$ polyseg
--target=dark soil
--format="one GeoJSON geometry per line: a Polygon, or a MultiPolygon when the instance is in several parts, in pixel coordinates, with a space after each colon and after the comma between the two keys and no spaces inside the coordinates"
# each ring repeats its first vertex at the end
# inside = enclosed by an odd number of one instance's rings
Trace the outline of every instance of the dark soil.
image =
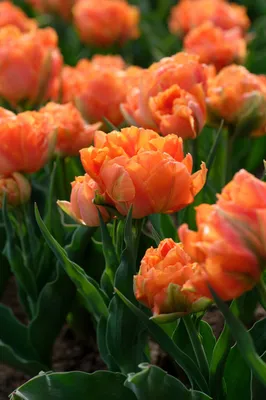
{"type": "MultiPolygon", "coordinates": [[[[86,372],[93,372],[97,370],[106,369],[105,365],[101,359],[98,352],[95,335],[86,340],[77,338],[66,324],[55,343],[53,355],[53,371],[65,371],[78,370],[86,372]]],[[[30,377],[21,372],[14,369],[8,366],[0,364],[0,400],[7,400],[10,393],[27,381],[30,377]]],[[[178,374],[182,380],[182,371],[177,370],[169,356],[162,352],[156,343],[150,343],[152,363],[156,364],[170,373],[174,375],[178,374]]],[[[25,323],[25,315],[21,309],[20,305],[17,299],[15,282],[12,278],[8,285],[1,302],[11,307],[15,315],[20,321],[25,323]]],[[[204,318],[211,326],[217,338],[222,331],[224,321],[220,312],[214,307],[205,314],[204,318]]],[[[256,313],[255,320],[259,319],[265,316],[265,312],[259,308],[256,313]]]]}

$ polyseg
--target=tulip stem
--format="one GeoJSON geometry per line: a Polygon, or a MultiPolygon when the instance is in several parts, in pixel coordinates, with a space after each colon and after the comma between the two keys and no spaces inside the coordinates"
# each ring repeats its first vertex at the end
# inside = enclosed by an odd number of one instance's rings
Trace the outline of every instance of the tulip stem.
{"type": "Polygon", "coordinates": [[[257,285],[258,295],[259,293],[260,302],[264,309],[266,310],[266,286],[264,282],[263,277],[262,277],[260,281],[257,285]]]}
{"type": "Polygon", "coordinates": [[[188,315],[183,317],[183,320],[188,334],[195,354],[197,362],[203,374],[207,381],[209,380],[209,367],[206,355],[198,334],[193,321],[190,315],[188,315]]]}

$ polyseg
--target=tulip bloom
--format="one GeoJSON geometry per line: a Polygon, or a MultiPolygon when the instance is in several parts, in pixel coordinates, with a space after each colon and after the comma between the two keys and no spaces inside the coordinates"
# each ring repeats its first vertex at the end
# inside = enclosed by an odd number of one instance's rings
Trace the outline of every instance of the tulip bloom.
{"type": "MultiPolygon", "coordinates": [[[[265,249],[266,239],[266,184],[242,169],[223,190],[216,205],[203,204],[196,208],[197,232],[190,231],[186,225],[182,225],[179,229],[179,236],[184,246],[184,250],[190,255],[193,261],[200,263],[207,276],[208,281],[220,297],[225,300],[230,300],[253,288],[260,278],[261,273],[266,264],[266,253],[265,249]]],[[[210,295],[209,290],[199,274],[191,279],[186,285],[187,290],[198,291],[208,297],[210,295]]]]}
{"type": "Polygon", "coordinates": [[[155,213],[171,213],[179,210],[193,202],[195,196],[202,188],[206,179],[206,165],[202,163],[201,170],[191,175],[193,161],[189,153],[184,159],[182,140],[175,135],[169,135],[164,138],[159,136],[155,131],[133,127],[121,129],[121,132],[114,131],[108,134],[97,130],[94,139],[94,146],[81,150],[81,160],[85,170],[97,183],[103,192],[107,194],[118,211],[125,216],[133,204],[133,218],[140,218],[155,213]]]}
{"type": "Polygon", "coordinates": [[[209,80],[209,84],[207,102],[209,118],[210,122],[217,124],[222,118],[227,125],[233,126],[236,130],[243,134],[251,134],[262,135],[266,133],[266,82],[260,77],[251,73],[245,68],[241,66],[232,65],[221,70],[217,76],[209,80]]]}
{"type": "Polygon", "coordinates": [[[230,64],[235,63],[243,64],[246,56],[246,42],[242,35],[240,28],[234,28],[225,31],[220,28],[215,26],[212,22],[207,22],[191,30],[186,36],[184,40],[184,51],[191,53],[198,54],[200,58],[200,62],[208,64],[214,64],[217,71],[230,64]]]}
{"type": "Polygon", "coordinates": [[[56,144],[55,151],[60,154],[67,155],[79,155],[79,150],[92,144],[95,131],[101,126],[101,123],[97,123],[93,125],[86,124],[78,110],[70,103],[65,104],[63,105],[51,102],[44,107],[40,109],[40,113],[47,114],[53,119],[53,125],[56,132],[56,144]]]}
{"type": "Polygon", "coordinates": [[[8,25],[13,25],[17,27],[21,32],[28,32],[37,28],[37,24],[35,20],[28,18],[24,12],[18,7],[17,7],[10,2],[8,1],[2,1],[0,4],[0,28],[4,27],[8,25]]]}
{"type": "Polygon", "coordinates": [[[16,115],[0,118],[0,140],[1,144],[0,149],[0,175],[8,175],[17,172],[33,173],[37,171],[45,165],[50,155],[54,141],[53,126],[51,119],[47,116],[36,112],[28,112],[30,111],[16,115]]]}
{"type": "Polygon", "coordinates": [[[108,211],[104,207],[100,206],[96,206],[93,202],[95,195],[98,194],[100,189],[96,182],[87,175],[86,175],[75,178],[77,179],[72,183],[72,190],[70,200],[70,202],[64,201],[58,201],[57,203],[60,207],[65,212],[75,220],[79,223],[84,225],[91,226],[99,226],[100,223],[97,208],[100,212],[102,216],[104,221],[107,222],[110,218],[108,211]]]}
{"type": "Polygon", "coordinates": [[[205,96],[207,87],[208,69],[204,65],[199,63],[198,56],[185,53],[178,53],[174,56],[165,58],[154,64],[148,69],[143,71],[139,78],[139,84],[133,87],[129,92],[125,102],[121,105],[121,109],[125,117],[129,123],[159,131],[164,136],[170,133],[174,133],[183,138],[195,138],[200,132],[205,122],[206,117],[205,96]]]}
{"type": "Polygon", "coordinates": [[[125,42],[130,39],[136,39],[139,35],[138,27],[140,15],[138,7],[129,5],[125,0],[79,0],[73,8],[74,23],[83,42],[91,45],[102,46],[109,46],[115,43],[123,44],[125,42]]]}
{"type": "Polygon", "coordinates": [[[169,29],[174,34],[183,35],[207,21],[211,21],[216,26],[224,30],[227,30],[232,28],[239,27],[243,33],[248,30],[250,23],[245,7],[230,3],[230,4],[225,1],[221,0],[181,0],[177,5],[172,8],[169,23],[169,29]]]}
{"type": "Polygon", "coordinates": [[[48,13],[60,15],[63,19],[68,20],[71,18],[72,14],[72,8],[75,2],[75,0],[26,0],[35,10],[41,13],[48,13]]]}
{"type": "Polygon", "coordinates": [[[50,97],[53,86],[60,75],[62,63],[62,57],[57,46],[57,36],[54,30],[50,28],[40,29],[23,34],[14,26],[8,26],[1,29],[0,36],[0,97],[2,97],[14,106],[23,101],[26,101],[32,104],[39,102],[50,97]]]}
{"type": "MultiPolygon", "coordinates": [[[[171,239],[164,239],[157,248],[150,247],[146,252],[141,262],[139,273],[134,278],[134,291],[137,299],[153,311],[154,316],[162,314],[173,314],[176,318],[194,312],[202,311],[211,303],[211,299],[203,296],[199,293],[190,291],[185,288],[187,282],[193,278],[195,274],[200,274],[200,266],[192,261],[188,254],[185,252],[181,243],[176,243],[171,239]]],[[[167,317],[162,315],[165,319],[167,322],[167,317]]],[[[204,282],[204,272],[202,278],[204,282]]]]}
{"type": "Polygon", "coordinates": [[[6,195],[7,204],[13,206],[17,206],[25,203],[29,200],[31,193],[31,187],[29,182],[24,176],[19,173],[15,172],[9,176],[4,176],[0,175],[0,209],[2,208],[4,195],[6,195]]]}
{"type": "Polygon", "coordinates": [[[61,88],[58,86],[54,92],[53,99],[57,101],[59,92],[61,95],[59,100],[64,103],[73,102],[88,122],[93,123],[100,121],[106,118],[115,125],[121,124],[124,119],[120,109],[120,104],[125,101],[127,92],[131,87],[139,82],[143,70],[139,67],[133,66],[127,67],[123,59],[118,56],[110,56],[96,55],[90,60],[84,59],[80,60],[75,68],[65,66],[62,73],[61,88]]]}

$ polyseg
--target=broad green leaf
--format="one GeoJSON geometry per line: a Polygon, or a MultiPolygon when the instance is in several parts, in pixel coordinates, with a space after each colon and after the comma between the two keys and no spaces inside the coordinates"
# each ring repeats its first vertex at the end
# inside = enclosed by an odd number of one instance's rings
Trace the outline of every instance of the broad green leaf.
{"type": "Polygon", "coordinates": [[[211,364],[212,357],[214,348],[215,346],[216,340],[211,327],[206,321],[201,320],[200,323],[199,331],[201,338],[202,343],[209,365],[211,364]]]}
{"type": "Polygon", "coordinates": [[[17,389],[11,396],[11,400],[96,400],[125,400],[136,400],[136,398],[130,390],[124,386],[125,376],[119,373],[115,373],[106,371],[97,371],[97,372],[90,374],[83,372],[76,372],[54,373],[41,374],[26,383],[17,389]]]}
{"type": "Polygon", "coordinates": [[[173,376],[167,374],[167,372],[158,367],[147,364],[142,364],[139,366],[142,370],[141,372],[129,374],[129,375],[125,383],[125,386],[131,389],[136,396],[137,400],[175,400],[177,399],[188,400],[212,399],[204,393],[190,390],[186,388],[186,386],[173,376]]]}
{"type": "Polygon", "coordinates": [[[192,359],[196,364],[196,360],[194,351],[190,340],[182,317],[178,321],[176,328],[172,336],[172,339],[176,345],[178,347],[192,359]]]}
{"type": "Polygon", "coordinates": [[[29,336],[32,344],[38,353],[42,362],[50,366],[51,364],[52,350],[56,337],[60,332],[70,309],[76,293],[76,287],[63,269],[58,266],[56,266],[57,272],[55,279],[45,285],[39,297],[35,316],[29,326],[29,336]]]}
{"type": "Polygon", "coordinates": [[[102,317],[101,317],[97,325],[97,342],[99,350],[101,357],[105,363],[108,367],[109,370],[115,372],[119,372],[120,370],[109,351],[106,340],[107,322],[106,318],[102,317]]]}
{"type": "Polygon", "coordinates": [[[84,272],[84,270],[74,263],[70,261],[67,256],[66,252],[59,244],[51,235],[48,230],[40,216],[38,209],[35,206],[35,213],[37,222],[43,235],[49,246],[70,278],[76,286],[78,291],[82,296],[85,304],[89,312],[91,312],[97,320],[102,316],[108,317],[108,310],[105,301],[105,295],[98,286],[98,284],[84,272]]]}
{"type": "Polygon", "coordinates": [[[28,359],[26,359],[15,353],[11,346],[8,345],[2,342],[1,338],[0,340],[0,345],[1,363],[11,366],[16,369],[22,371],[27,374],[32,375],[30,376],[35,375],[41,371],[49,370],[48,369],[48,367],[33,359],[34,360],[28,359]]]}
{"type": "Polygon", "coordinates": [[[172,238],[173,240],[177,241],[177,231],[172,218],[169,215],[165,214],[154,214],[149,216],[149,218],[155,230],[159,235],[162,239],[168,238],[172,238]]]}
{"type": "MultiPolygon", "coordinates": [[[[222,399],[223,387],[223,381],[224,369],[225,365],[230,349],[233,344],[233,340],[231,335],[230,330],[227,324],[225,324],[222,332],[214,347],[210,367],[210,383],[211,393],[214,397],[219,394],[222,399]]],[[[230,306],[232,312],[238,315],[238,308],[235,299],[230,306]]]]}
{"type": "Polygon", "coordinates": [[[208,387],[206,382],[203,376],[197,366],[190,357],[187,356],[181,349],[177,347],[167,334],[142,311],[138,308],[124,296],[121,292],[117,291],[118,295],[123,301],[132,311],[143,323],[148,329],[150,333],[153,337],[158,343],[164,351],[168,353],[184,371],[188,377],[192,386],[196,385],[199,389],[208,394],[208,387]]]}
{"type": "MultiPolygon", "coordinates": [[[[145,354],[146,334],[146,330],[141,322],[123,302],[116,294],[111,301],[109,307],[109,315],[107,325],[106,343],[110,353],[123,373],[128,373],[136,370],[138,364],[147,360],[145,354]]],[[[133,276],[136,270],[136,254],[138,247],[138,239],[142,226],[138,226],[138,232],[132,222],[132,210],[130,210],[125,223],[125,228],[122,233],[124,237],[125,248],[122,254],[121,261],[116,273],[115,282],[116,286],[123,289],[132,300],[136,302],[133,292],[133,276]]],[[[140,225],[139,222],[134,221],[134,223],[140,225]]]]}
{"type": "Polygon", "coordinates": [[[5,363],[30,374],[35,374],[42,370],[46,370],[48,367],[41,363],[38,354],[36,353],[29,340],[27,327],[17,320],[9,308],[0,303],[0,318],[1,322],[0,337],[0,346],[1,362],[5,363]]]}
{"type": "Polygon", "coordinates": [[[7,240],[3,253],[7,258],[11,267],[12,271],[17,279],[18,283],[29,298],[29,308],[27,303],[24,308],[33,312],[37,299],[37,289],[36,284],[32,270],[24,263],[23,255],[20,248],[20,244],[18,240],[17,235],[13,226],[11,222],[9,212],[8,214],[6,200],[4,197],[2,212],[3,212],[3,219],[5,227],[7,240]]]}
{"type": "MultiPolygon", "coordinates": [[[[256,377],[252,376],[252,383],[251,381],[252,387],[252,399],[257,400],[265,400],[266,394],[266,389],[265,387],[256,377]]],[[[266,350],[261,357],[261,358],[265,363],[266,361],[266,350]]]]}
{"type": "Polygon", "coordinates": [[[108,311],[109,311],[109,316],[107,322],[107,329],[106,336],[107,346],[109,351],[116,363],[120,368],[123,373],[128,373],[136,370],[139,363],[148,361],[145,352],[145,346],[147,339],[146,328],[141,322],[123,302],[117,295],[111,300],[108,311]]]}
{"type": "Polygon", "coordinates": [[[217,295],[210,287],[211,292],[216,303],[219,308],[223,314],[228,325],[231,333],[234,338],[241,353],[243,359],[247,364],[252,371],[255,377],[260,380],[262,384],[266,386],[266,363],[262,361],[257,353],[251,336],[239,319],[232,313],[228,307],[217,295]]]}
{"type": "Polygon", "coordinates": [[[11,275],[11,271],[9,263],[6,257],[1,253],[0,254],[0,300],[4,291],[8,280],[11,275]]]}
{"type": "MultiPolygon", "coordinates": [[[[248,365],[243,362],[243,358],[239,349],[237,345],[235,345],[230,351],[226,364],[224,373],[224,377],[226,382],[227,390],[227,400],[235,400],[238,396],[242,400],[251,400],[253,399],[251,391],[251,371],[248,365]]],[[[251,328],[249,332],[251,336],[259,356],[265,351],[266,347],[266,318],[259,321],[251,328]]]]}

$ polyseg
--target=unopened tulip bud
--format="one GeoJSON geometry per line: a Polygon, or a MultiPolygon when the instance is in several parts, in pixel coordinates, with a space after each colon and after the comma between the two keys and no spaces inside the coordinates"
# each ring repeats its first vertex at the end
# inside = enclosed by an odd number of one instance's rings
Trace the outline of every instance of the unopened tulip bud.
{"type": "Polygon", "coordinates": [[[29,200],[31,193],[31,187],[29,182],[24,176],[16,172],[11,175],[5,177],[0,175],[0,208],[2,208],[4,195],[6,195],[7,204],[13,206],[17,206],[25,203],[29,200]]]}

